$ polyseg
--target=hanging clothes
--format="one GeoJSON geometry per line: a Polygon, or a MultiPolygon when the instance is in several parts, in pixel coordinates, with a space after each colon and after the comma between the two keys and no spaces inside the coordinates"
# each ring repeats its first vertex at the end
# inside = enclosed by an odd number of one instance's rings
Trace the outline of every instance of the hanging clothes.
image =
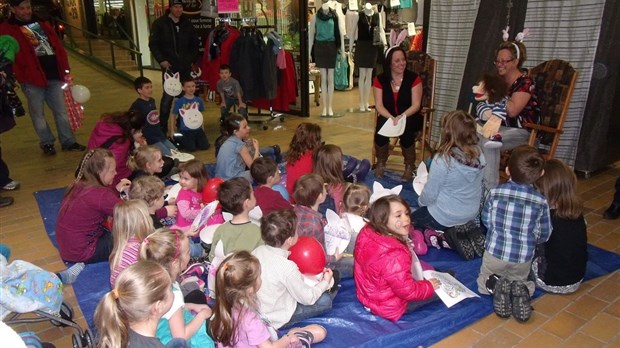
{"type": "Polygon", "coordinates": [[[278,85],[275,98],[271,100],[264,98],[260,98],[252,101],[251,105],[260,109],[264,109],[268,110],[271,106],[274,111],[285,112],[290,110],[290,104],[295,103],[297,100],[298,89],[297,88],[297,79],[293,57],[291,53],[285,50],[286,64],[286,69],[279,69],[278,85]]]}
{"type": "Polygon", "coordinates": [[[230,64],[232,47],[233,44],[240,35],[240,31],[236,28],[226,24],[211,31],[205,41],[205,47],[202,70],[203,72],[203,79],[208,82],[208,87],[210,91],[215,91],[217,82],[219,79],[219,68],[221,64],[230,64]]]}

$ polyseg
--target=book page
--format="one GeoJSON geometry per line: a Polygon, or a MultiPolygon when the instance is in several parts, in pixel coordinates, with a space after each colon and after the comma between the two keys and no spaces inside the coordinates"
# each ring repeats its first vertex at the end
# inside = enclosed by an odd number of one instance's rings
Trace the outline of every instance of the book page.
{"type": "Polygon", "coordinates": [[[435,291],[440,298],[448,308],[449,308],[459,302],[468,298],[479,297],[479,296],[465,286],[455,278],[449,274],[430,270],[427,270],[423,272],[425,279],[437,278],[441,283],[441,286],[437,289],[435,291]]]}

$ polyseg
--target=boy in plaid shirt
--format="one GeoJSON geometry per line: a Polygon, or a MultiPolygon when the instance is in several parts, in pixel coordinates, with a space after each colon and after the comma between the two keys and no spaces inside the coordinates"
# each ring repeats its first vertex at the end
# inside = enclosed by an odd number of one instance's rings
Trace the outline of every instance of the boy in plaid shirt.
{"type": "Polygon", "coordinates": [[[511,314],[520,322],[526,322],[531,316],[530,296],[534,293],[536,283],[527,280],[536,245],[545,242],[549,239],[552,230],[549,207],[546,198],[534,188],[533,183],[544,174],[544,160],[535,148],[528,145],[521,145],[513,150],[506,171],[510,178],[508,182],[491,190],[482,212],[482,222],[487,228],[485,251],[477,281],[479,293],[493,295],[495,313],[502,318],[508,318],[511,314]]]}

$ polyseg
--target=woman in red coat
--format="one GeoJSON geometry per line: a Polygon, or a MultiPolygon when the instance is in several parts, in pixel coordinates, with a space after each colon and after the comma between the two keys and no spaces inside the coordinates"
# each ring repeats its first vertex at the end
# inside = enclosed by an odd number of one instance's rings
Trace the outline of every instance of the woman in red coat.
{"type": "Polygon", "coordinates": [[[368,212],[369,222],[360,232],[356,242],[354,254],[354,276],[357,296],[361,303],[374,314],[396,322],[405,312],[410,312],[428,302],[434,296],[434,290],[441,285],[438,279],[422,280],[415,280],[413,273],[413,252],[408,236],[410,221],[410,210],[406,202],[397,195],[390,195],[379,199],[371,206],[368,212]]]}

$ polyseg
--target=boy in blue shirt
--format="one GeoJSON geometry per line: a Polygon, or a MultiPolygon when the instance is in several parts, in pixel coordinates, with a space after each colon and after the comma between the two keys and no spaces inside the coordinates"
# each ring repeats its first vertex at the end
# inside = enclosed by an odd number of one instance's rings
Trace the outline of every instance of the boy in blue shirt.
{"type": "Polygon", "coordinates": [[[510,177],[509,181],[491,190],[483,209],[482,220],[488,231],[486,237],[485,250],[477,282],[479,292],[483,294],[493,293],[494,310],[497,315],[506,319],[512,314],[520,323],[529,320],[531,313],[530,298],[535,289],[535,283],[528,279],[536,245],[548,241],[552,230],[549,207],[546,198],[534,188],[533,183],[544,174],[544,160],[535,148],[528,145],[521,145],[513,150],[506,171],[510,177]]]}
{"type": "Polygon", "coordinates": [[[201,98],[195,96],[196,84],[192,78],[186,77],[181,80],[182,85],[183,95],[176,99],[173,110],[173,117],[170,123],[171,130],[171,134],[175,134],[174,128],[178,122],[179,132],[183,135],[178,138],[180,146],[186,151],[191,152],[198,150],[207,150],[210,146],[203,127],[203,117],[201,113],[205,111],[204,103],[201,98]]]}

